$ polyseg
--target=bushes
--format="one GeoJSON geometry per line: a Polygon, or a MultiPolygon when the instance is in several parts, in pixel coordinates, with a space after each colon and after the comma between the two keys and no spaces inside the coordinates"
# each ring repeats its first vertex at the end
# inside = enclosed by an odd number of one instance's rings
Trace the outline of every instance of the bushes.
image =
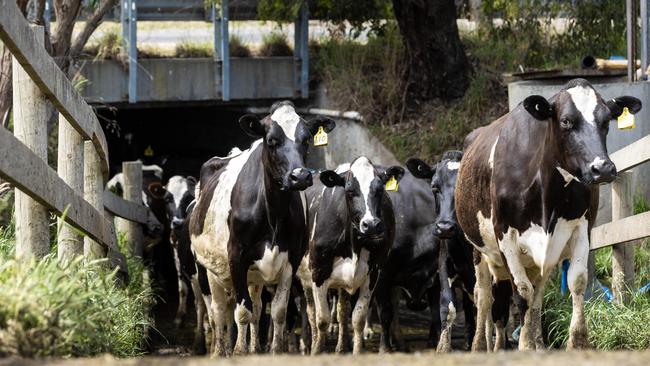
{"type": "Polygon", "coordinates": [[[12,354],[30,357],[59,356],[88,356],[103,353],[110,353],[117,356],[132,356],[145,352],[147,330],[152,325],[148,314],[153,302],[153,293],[149,284],[144,279],[144,266],[136,260],[127,258],[131,280],[127,287],[119,287],[114,280],[115,272],[109,273],[100,261],[84,264],[81,257],[67,265],[60,264],[53,253],[40,261],[17,262],[13,257],[15,241],[12,229],[0,229],[0,321],[0,354],[12,354]]]}
{"type": "Polygon", "coordinates": [[[259,51],[259,55],[264,57],[283,56],[293,56],[293,51],[288,42],[286,34],[279,32],[274,32],[269,34],[264,35],[262,41],[262,45],[259,51]]]}

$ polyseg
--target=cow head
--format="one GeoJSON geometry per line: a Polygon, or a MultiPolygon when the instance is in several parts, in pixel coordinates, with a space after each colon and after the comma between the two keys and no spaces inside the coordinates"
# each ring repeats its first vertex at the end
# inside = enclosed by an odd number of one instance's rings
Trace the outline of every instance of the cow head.
{"type": "Polygon", "coordinates": [[[435,224],[435,235],[443,239],[447,239],[452,237],[457,234],[459,227],[456,217],[454,195],[457,176],[462,156],[462,152],[458,151],[448,151],[443,154],[441,161],[431,167],[425,162],[419,159],[409,159],[406,164],[408,169],[415,177],[428,180],[431,184],[431,189],[435,197],[438,214],[435,224]]]}
{"type": "Polygon", "coordinates": [[[195,178],[190,176],[186,178],[181,176],[172,176],[169,180],[165,188],[164,198],[167,216],[172,230],[177,230],[182,227],[186,219],[187,208],[194,199],[195,189],[197,182],[195,178]]]}
{"type": "Polygon", "coordinates": [[[337,186],[344,187],[348,210],[353,227],[361,234],[370,238],[376,238],[384,234],[384,226],[382,220],[382,201],[386,198],[385,185],[392,176],[398,181],[404,176],[404,169],[398,166],[392,166],[379,173],[368,158],[362,156],[354,160],[349,166],[345,165],[334,171],[329,170],[321,172],[320,177],[322,183],[328,187],[333,187],[337,186]]]}
{"type": "Polygon", "coordinates": [[[606,138],[609,128],[610,121],[620,116],[624,108],[628,108],[630,113],[637,113],[641,108],[641,101],[636,98],[627,96],[618,97],[606,102],[585,79],[573,79],[561,91],[549,100],[537,95],[526,98],[523,103],[524,108],[536,119],[550,123],[550,134],[546,136],[550,141],[558,165],[558,169],[567,181],[574,178],[586,184],[599,184],[612,182],[617,174],[615,165],[609,158],[606,146],[606,138]]]}
{"type": "Polygon", "coordinates": [[[253,115],[242,116],[239,121],[240,125],[245,132],[251,136],[263,139],[263,163],[265,172],[275,186],[283,190],[303,190],[312,185],[312,176],[310,171],[304,167],[304,161],[311,139],[321,126],[326,133],[334,130],[335,122],[327,117],[317,117],[309,121],[302,119],[295,111],[293,104],[288,101],[282,101],[274,104],[271,108],[271,114],[260,120],[253,115]]]}

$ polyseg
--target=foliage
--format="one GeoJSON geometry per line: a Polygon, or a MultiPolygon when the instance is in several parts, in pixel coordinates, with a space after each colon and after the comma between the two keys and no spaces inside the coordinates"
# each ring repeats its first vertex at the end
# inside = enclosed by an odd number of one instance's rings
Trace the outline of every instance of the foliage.
{"type": "MultiPolygon", "coordinates": [[[[310,14],[315,18],[330,22],[340,31],[344,29],[348,23],[351,27],[351,35],[356,39],[365,29],[369,29],[371,33],[380,34],[386,29],[384,20],[393,18],[391,0],[358,0],[354,1],[344,0],[316,0],[310,3],[310,14]]],[[[298,16],[303,0],[261,0],[258,4],[258,18],[283,22],[293,22],[298,16]]]]}
{"type": "Polygon", "coordinates": [[[264,35],[262,41],[262,46],[260,47],[259,54],[261,56],[267,57],[278,56],[293,56],[293,51],[289,44],[286,34],[279,32],[272,32],[272,33],[264,35]]]}
{"type": "Polygon", "coordinates": [[[242,38],[237,35],[231,35],[229,38],[229,49],[231,57],[251,57],[251,51],[248,45],[244,42],[242,38]]]}
{"type": "Polygon", "coordinates": [[[204,58],[213,57],[213,45],[209,42],[182,41],[176,45],[174,53],[176,57],[181,58],[204,58]]]}
{"type": "MultiPolygon", "coordinates": [[[[650,328],[646,326],[650,320],[650,297],[645,294],[634,294],[628,305],[616,305],[599,298],[592,299],[585,304],[585,314],[590,342],[597,350],[610,350],[627,349],[642,350],[650,347],[650,328]]],[[[559,292],[559,279],[551,280],[544,297],[543,326],[551,347],[564,347],[568,340],[568,333],[572,310],[570,296],[562,296],[559,292]]]]}
{"type": "Polygon", "coordinates": [[[131,280],[126,287],[118,285],[115,279],[116,272],[109,272],[102,260],[84,264],[81,256],[68,264],[59,263],[54,252],[42,260],[18,261],[13,258],[15,250],[15,239],[13,228],[0,229],[0,331],[0,354],[13,354],[28,357],[61,356],[88,356],[103,353],[109,353],[119,356],[132,356],[145,352],[147,330],[153,322],[148,314],[153,302],[153,293],[145,275],[145,267],[135,258],[127,258],[131,280]]]}

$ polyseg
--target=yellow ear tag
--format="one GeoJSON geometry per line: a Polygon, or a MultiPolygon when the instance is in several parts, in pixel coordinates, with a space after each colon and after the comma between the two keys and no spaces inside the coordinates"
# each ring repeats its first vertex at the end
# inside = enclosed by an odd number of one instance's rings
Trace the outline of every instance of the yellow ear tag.
{"type": "Polygon", "coordinates": [[[618,124],[618,129],[622,130],[627,129],[631,129],[635,128],[635,119],[634,115],[630,113],[627,107],[623,107],[623,111],[617,120],[618,124]]]}
{"type": "Polygon", "coordinates": [[[145,150],[144,152],[144,156],[151,157],[154,155],[153,149],[152,148],[150,144],[145,150]]]}
{"type": "Polygon", "coordinates": [[[314,136],[314,146],[318,147],[321,146],[326,146],[328,143],[328,135],[324,130],[322,126],[320,126],[317,132],[314,136]]]}
{"type": "Polygon", "coordinates": [[[391,176],[391,177],[387,182],[385,186],[385,190],[391,192],[396,192],[398,189],[398,183],[395,177],[393,176],[391,176]]]}

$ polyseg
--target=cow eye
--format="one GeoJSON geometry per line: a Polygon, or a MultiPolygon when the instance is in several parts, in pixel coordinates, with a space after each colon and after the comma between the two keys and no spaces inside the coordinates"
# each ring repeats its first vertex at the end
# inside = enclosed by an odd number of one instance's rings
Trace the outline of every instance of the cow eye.
{"type": "Polygon", "coordinates": [[[278,144],[278,140],[274,138],[269,138],[267,141],[267,145],[270,147],[276,147],[278,144]]]}
{"type": "Polygon", "coordinates": [[[573,123],[569,120],[565,118],[564,118],[560,120],[560,125],[562,129],[568,130],[572,129],[573,125],[573,123]]]}

